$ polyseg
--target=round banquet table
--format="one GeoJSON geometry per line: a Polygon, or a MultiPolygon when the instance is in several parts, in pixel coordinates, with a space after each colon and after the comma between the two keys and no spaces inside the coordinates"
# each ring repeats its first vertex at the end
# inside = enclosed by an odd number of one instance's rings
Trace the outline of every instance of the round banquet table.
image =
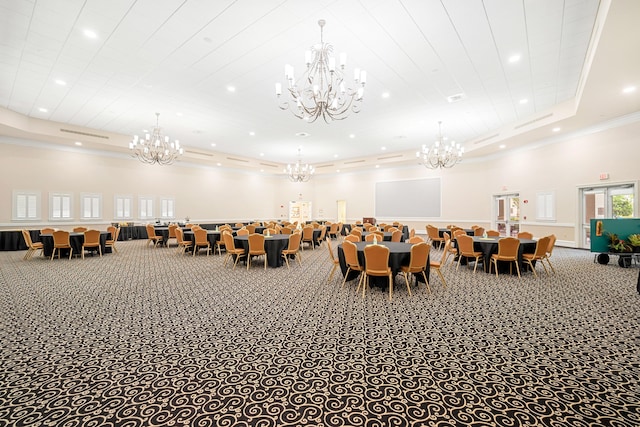
{"type": "MultiPolygon", "coordinates": [[[[70,244],[73,250],[73,255],[82,255],[82,245],[84,242],[84,233],[80,232],[70,232],[69,238],[70,244]]],[[[53,251],[54,242],[53,241],[53,234],[40,234],[40,240],[43,244],[43,253],[45,257],[50,257],[53,251]]],[[[106,247],[106,241],[109,236],[110,238],[110,233],[105,231],[100,231],[100,242],[102,254],[111,253],[111,247],[106,247]]],[[[60,256],[63,257],[68,257],[69,251],[68,249],[62,249],[60,256]]]]}
{"type": "MultiPolygon", "coordinates": [[[[491,255],[498,253],[498,242],[501,237],[492,237],[472,236],[474,243],[474,250],[482,252],[484,257],[483,268],[485,272],[489,273],[491,255]]],[[[521,272],[525,270],[522,269],[529,266],[522,263],[522,253],[534,253],[535,251],[537,242],[535,240],[520,238],[520,245],[518,251],[518,260],[521,272]]],[[[499,262],[498,264],[500,273],[509,273],[509,262],[499,262]]],[[[516,270],[514,268],[511,273],[516,274],[516,270]]]]}
{"type": "MultiPolygon", "coordinates": [[[[269,236],[270,237],[265,236],[264,245],[267,256],[267,264],[271,267],[279,267],[283,265],[284,261],[282,257],[282,251],[288,247],[289,239],[290,235],[277,234],[269,236]]],[[[247,254],[249,249],[248,235],[242,236],[234,236],[234,242],[237,248],[243,248],[247,254]]]]}

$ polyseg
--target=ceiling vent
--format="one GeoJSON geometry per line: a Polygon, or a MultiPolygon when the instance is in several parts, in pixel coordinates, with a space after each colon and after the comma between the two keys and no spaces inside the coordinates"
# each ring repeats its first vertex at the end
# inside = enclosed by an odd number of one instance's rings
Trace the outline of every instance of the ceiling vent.
{"type": "Polygon", "coordinates": [[[278,166],[279,165],[270,164],[262,163],[258,163],[262,166],[277,168],[278,166]]]}
{"type": "Polygon", "coordinates": [[[497,138],[500,134],[498,133],[473,142],[474,145],[479,144],[480,144],[494,138],[497,138]]]}
{"type": "Polygon", "coordinates": [[[214,157],[214,155],[210,153],[198,151],[191,150],[189,149],[190,150],[185,150],[186,153],[192,154],[209,157],[214,157]]]}
{"type": "Polygon", "coordinates": [[[514,131],[515,129],[519,129],[523,127],[528,126],[539,121],[552,117],[554,114],[552,113],[548,113],[550,114],[545,115],[521,124],[514,127],[514,131]]]}
{"type": "Polygon", "coordinates": [[[98,138],[105,139],[109,139],[109,137],[105,135],[101,135],[84,132],[67,129],[61,128],[60,131],[66,133],[85,136],[98,138]]]}
{"type": "Polygon", "coordinates": [[[344,162],[345,165],[352,164],[364,163],[366,161],[364,160],[353,160],[355,161],[350,161],[344,162]]]}
{"type": "Polygon", "coordinates": [[[447,97],[447,101],[450,103],[454,103],[459,101],[465,99],[466,97],[464,93],[458,93],[460,94],[455,94],[447,97]]]}
{"type": "Polygon", "coordinates": [[[315,169],[317,169],[329,167],[333,167],[336,165],[332,164],[324,164],[326,165],[322,165],[314,166],[315,169]]]}
{"type": "Polygon", "coordinates": [[[249,163],[249,161],[247,160],[236,158],[230,157],[228,157],[225,159],[238,162],[249,163]]]}
{"type": "Polygon", "coordinates": [[[382,157],[378,157],[377,160],[386,160],[391,159],[404,157],[403,156],[402,154],[396,154],[398,155],[393,155],[382,157]]]}

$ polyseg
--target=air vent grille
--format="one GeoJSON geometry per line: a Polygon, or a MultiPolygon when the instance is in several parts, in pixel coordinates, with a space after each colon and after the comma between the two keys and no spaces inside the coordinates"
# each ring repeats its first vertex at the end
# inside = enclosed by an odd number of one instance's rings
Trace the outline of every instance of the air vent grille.
{"type": "Polygon", "coordinates": [[[60,131],[62,132],[79,135],[104,139],[109,139],[109,137],[105,135],[101,135],[84,132],[67,129],[61,128],[60,131]]]}
{"type": "Polygon", "coordinates": [[[539,121],[549,118],[553,116],[553,113],[549,113],[549,114],[537,118],[522,124],[515,126],[514,129],[517,129],[528,126],[539,121]]]}
{"type": "Polygon", "coordinates": [[[344,162],[345,165],[350,164],[354,164],[363,163],[366,161],[364,160],[353,160],[355,161],[350,161],[344,162]]]}
{"type": "Polygon", "coordinates": [[[494,138],[496,138],[501,134],[497,133],[499,134],[494,134],[490,136],[484,138],[477,141],[473,142],[474,145],[482,143],[494,138]]]}
{"type": "Polygon", "coordinates": [[[378,157],[377,160],[386,160],[391,159],[404,157],[403,156],[402,154],[396,154],[398,155],[393,155],[382,157],[378,157]]]}
{"type": "Polygon", "coordinates": [[[238,162],[249,163],[249,161],[247,160],[231,157],[228,157],[225,159],[238,162]]]}

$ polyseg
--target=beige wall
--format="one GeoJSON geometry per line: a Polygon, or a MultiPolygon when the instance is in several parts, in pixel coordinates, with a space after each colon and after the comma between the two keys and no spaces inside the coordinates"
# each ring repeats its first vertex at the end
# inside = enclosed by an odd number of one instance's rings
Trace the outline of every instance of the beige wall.
{"type": "MultiPolygon", "coordinates": [[[[422,233],[427,223],[491,226],[493,196],[516,191],[527,204],[522,203],[523,228],[539,235],[554,232],[565,245],[576,245],[579,234],[579,186],[637,182],[640,177],[640,145],[636,136],[640,134],[640,123],[636,122],[524,150],[512,152],[479,161],[465,161],[452,169],[432,171],[418,165],[329,175],[319,175],[307,183],[291,183],[281,176],[249,173],[213,167],[186,166],[178,164],[168,167],[145,165],[132,158],[88,154],[80,149],[53,149],[42,144],[16,144],[16,140],[0,137],[0,227],[5,228],[20,228],[26,225],[11,222],[12,190],[39,190],[42,195],[42,221],[30,225],[36,228],[48,222],[48,193],[54,190],[74,193],[74,213],[77,218],[80,213],[79,195],[84,192],[101,193],[103,198],[103,218],[99,225],[112,222],[114,194],[128,194],[134,196],[134,207],[137,212],[137,199],[139,195],[175,197],[177,220],[188,216],[195,221],[223,221],[239,219],[286,218],[290,200],[307,200],[313,203],[314,218],[334,219],[337,215],[336,200],[347,200],[347,218],[354,220],[374,215],[375,182],[440,177],[442,185],[442,216],[438,218],[399,218],[402,222],[422,233]],[[540,222],[535,220],[536,194],[541,191],[554,191],[556,195],[556,222],[540,222]],[[600,172],[610,173],[610,180],[599,181],[600,172]]],[[[411,200],[398,200],[398,203],[411,203],[411,200]]],[[[80,220],[59,227],[76,225],[80,220]]],[[[395,218],[376,218],[380,220],[391,220],[395,218]]]]}

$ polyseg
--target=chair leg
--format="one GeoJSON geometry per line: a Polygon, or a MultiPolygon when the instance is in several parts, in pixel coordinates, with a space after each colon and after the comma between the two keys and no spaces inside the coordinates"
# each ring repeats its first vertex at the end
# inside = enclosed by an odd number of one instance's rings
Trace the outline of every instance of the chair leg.
{"type": "Polygon", "coordinates": [[[536,274],[535,268],[531,261],[530,260],[526,260],[527,264],[529,264],[530,268],[532,271],[534,275],[534,277],[538,278],[537,277],[537,272],[536,274]]]}
{"type": "MultiPolygon", "coordinates": [[[[440,268],[437,268],[436,271],[440,278],[443,284],[443,287],[446,288],[446,282],[444,277],[442,273],[441,272],[440,268]]],[[[430,289],[429,290],[430,292],[430,289]]]]}
{"type": "Polygon", "coordinates": [[[517,272],[518,274],[519,279],[521,279],[521,276],[519,267],[519,263],[516,259],[515,261],[512,261],[515,263],[517,272]]]}
{"type": "MultiPolygon", "coordinates": [[[[393,290],[393,278],[391,272],[388,277],[389,279],[389,298],[390,302],[392,300],[393,290]]],[[[410,294],[410,291],[409,292],[410,294]]]]}

